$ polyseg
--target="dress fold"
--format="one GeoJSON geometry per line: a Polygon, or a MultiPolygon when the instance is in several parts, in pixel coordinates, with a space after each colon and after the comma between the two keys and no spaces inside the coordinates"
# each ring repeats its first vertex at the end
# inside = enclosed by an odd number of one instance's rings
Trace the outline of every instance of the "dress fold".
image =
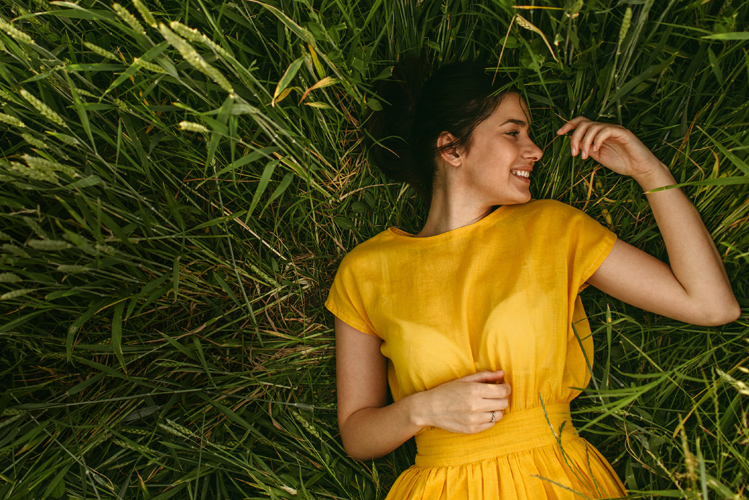
{"type": "Polygon", "coordinates": [[[588,498],[615,498],[627,495],[624,487],[610,466],[595,448],[577,434],[569,420],[569,404],[558,404],[514,412],[487,431],[470,435],[454,433],[433,429],[417,436],[418,453],[415,465],[404,472],[389,491],[388,499],[500,500],[530,500],[547,499],[568,500],[588,498]]]}

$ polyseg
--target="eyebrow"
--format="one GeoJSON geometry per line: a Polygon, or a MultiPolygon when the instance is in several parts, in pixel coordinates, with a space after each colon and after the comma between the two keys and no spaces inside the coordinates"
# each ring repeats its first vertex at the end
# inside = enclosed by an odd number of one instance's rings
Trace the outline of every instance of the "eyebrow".
{"type": "Polygon", "coordinates": [[[511,123],[515,124],[519,126],[527,126],[527,123],[524,121],[516,119],[508,119],[508,120],[501,124],[500,126],[503,126],[509,123],[511,123]]]}

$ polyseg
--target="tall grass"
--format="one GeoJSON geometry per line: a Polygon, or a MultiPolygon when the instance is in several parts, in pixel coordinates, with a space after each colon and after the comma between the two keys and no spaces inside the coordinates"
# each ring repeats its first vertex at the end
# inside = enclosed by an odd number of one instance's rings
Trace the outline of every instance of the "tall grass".
{"type": "MultiPolygon", "coordinates": [[[[570,155],[567,141],[553,134],[564,120],[580,114],[629,126],[672,170],[713,234],[742,307],[749,307],[749,175],[748,156],[749,10],[741,1],[529,2],[514,7],[512,1],[240,1],[236,2],[144,0],[122,3],[4,0],[0,12],[0,348],[0,498],[383,498],[394,478],[412,462],[412,443],[374,462],[348,459],[336,433],[332,317],[321,307],[340,258],[352,247],[391,225],[418,232],[427,211],[411,189],[383,178],[365,158],[362,123],[379,104],[369,88],[400,56],[421,54],[437,64],[464,59],[485,59],[520,86],[532,108],[535,141],[546,148],[533,196],[560,199],[588,212],[629,242],[665,260],[665,251],[645,198],[635,183],[570,155]]],[[[584,296],[597,344],[593,383],[576,402],[577,425],[609,459],[635,497],[745,498],[749,473],[747,317],[719,328],[696,327],[646,313],[590,290],[584,296]]]]}

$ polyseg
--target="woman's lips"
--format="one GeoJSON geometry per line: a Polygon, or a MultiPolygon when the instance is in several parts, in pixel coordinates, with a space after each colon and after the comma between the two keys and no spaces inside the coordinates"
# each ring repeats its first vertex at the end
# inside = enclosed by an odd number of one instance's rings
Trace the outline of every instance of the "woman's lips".
{"type": "Polygon", "coordinates": [[[522,181],[526,183],[530,184],[530,170],[518,169],[513,169],[512,171],[511,169],[511,174],[522,181]]]}

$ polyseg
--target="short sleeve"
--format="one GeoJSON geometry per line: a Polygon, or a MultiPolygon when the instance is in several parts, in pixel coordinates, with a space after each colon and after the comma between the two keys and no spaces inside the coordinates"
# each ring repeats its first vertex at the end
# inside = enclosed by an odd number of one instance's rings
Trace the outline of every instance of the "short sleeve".
{"type": "Polygon", "coordinates": [[[585,213],[573,208],[572,220],[569,227],[568,252],[572,266],[571,277],[574,281],[574,285],[581,290],[588,286],[587,281],[607,258],[616,243],[617,235],[585,213]]]}
{"type": "Polygon", "coordinates": [[[355,268],[355,261],[349,253],[341,263],[338,269],[326,301],[324,305],[330,312],[349,325],[368,335],[378,336],[367,314],[363,298],[357,282],[357,274],[355,268]]]}

